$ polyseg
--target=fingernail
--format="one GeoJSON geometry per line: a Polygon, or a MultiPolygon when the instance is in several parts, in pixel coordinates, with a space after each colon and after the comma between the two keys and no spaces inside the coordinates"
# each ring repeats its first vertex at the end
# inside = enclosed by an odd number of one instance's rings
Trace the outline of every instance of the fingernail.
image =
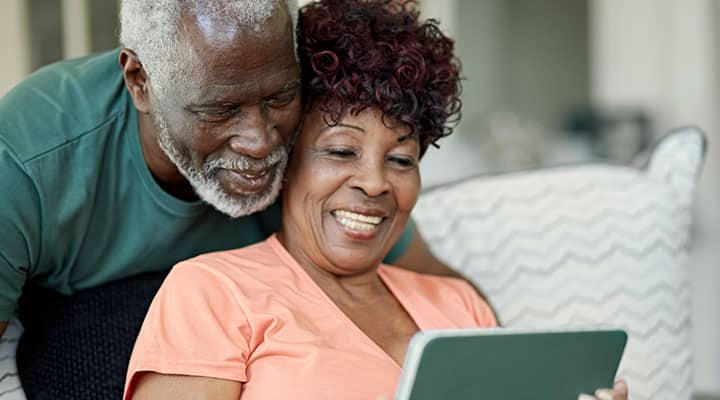
{"type": "Polygon", "coordinates": [[[607,389],[600,389],[595,392],[595,396],[600,400],[613,400],[614,396],[612,391],[607,389]]]}
{"type": "Polygon", "coordinates": [[[613,387],[614,390],[619,391],[622,393],[628,391],[627,385],[626,381],[625,381],[621,379],[621,380],[616,381],[613,387]]]}
{"type": "Polygon", "coordinates": [[[578,396],[578,400],[595,400],[595,396],[594,398],[593,396],[586,394],[583,393],[578,396]]]}

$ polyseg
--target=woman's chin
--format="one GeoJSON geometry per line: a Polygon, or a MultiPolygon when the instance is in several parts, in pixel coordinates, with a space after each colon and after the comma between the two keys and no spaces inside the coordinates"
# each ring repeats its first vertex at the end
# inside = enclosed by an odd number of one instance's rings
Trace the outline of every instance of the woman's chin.
{"type": "Polygon", "coordinates": [[[325,259],[329,261],[333,268],[351,275],[371,270],[379,265],[385,257],[384,247],[379,244],[375,246],[372,241],[362,240],[344,240],[340,241],[334,240],[329,240],[320,246],[325,259]]]}
{"type": "Polygon", "coordinates": [[[374,271],[382,263],[382,257],[364,257],[360,258],[352,256],[352,255],[345,257],[337,253],[332,263],[334,270],[332,271],[327,271],[337,276],[346,276],[346,277],[365,274],[374,271]]]}

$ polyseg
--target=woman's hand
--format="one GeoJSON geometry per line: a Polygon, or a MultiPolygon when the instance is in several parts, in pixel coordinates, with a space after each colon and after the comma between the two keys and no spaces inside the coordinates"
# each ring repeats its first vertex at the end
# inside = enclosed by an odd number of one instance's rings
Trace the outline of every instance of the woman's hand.
{"type": "Polygon", "coordinates": [[[598,389],[593,396],[586,394],[580,394],[577,400],[628,400],[628,387],[624,380],[619,380],[614,383],[613,389],[598,389]]]}

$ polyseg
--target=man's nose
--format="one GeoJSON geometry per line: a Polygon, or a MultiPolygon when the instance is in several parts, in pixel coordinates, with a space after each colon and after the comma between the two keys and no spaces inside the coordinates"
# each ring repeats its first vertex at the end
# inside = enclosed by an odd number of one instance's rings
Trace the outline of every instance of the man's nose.
{"type": "Polygon", "coordinates": [[[232,128],[231,136],[229,140],[230,149],[234,152],[258,159],[262,159],[266,157],[276,148],[280,145],[282,140],[280,135],[276,128],[269,120],[266,112],[261,105],[244,108],[241,116],[238,121],[232,128]]]}
{"type": "Polygon", "coordinates": [[[383,160],[361,160],[360,165],[354,170],[353,175],[349,182],[354,189],[360,190],[369,197],[377,197],[389,193],[392,188],[387,176],[383,160]]]}

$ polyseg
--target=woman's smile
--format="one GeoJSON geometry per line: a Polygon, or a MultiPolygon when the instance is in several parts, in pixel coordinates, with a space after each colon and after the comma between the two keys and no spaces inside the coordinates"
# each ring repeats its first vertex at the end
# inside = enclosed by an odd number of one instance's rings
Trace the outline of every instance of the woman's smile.
{"type": "Polygon", "coordinates": [[[330,213],[340,227],[342,232],[351,239],[364,240],[369,240],[375,238],[377,234],[386,218],[387,213],[380,210],[372,210],[352,211],[348,209],[338,209],[330,213]]]}

